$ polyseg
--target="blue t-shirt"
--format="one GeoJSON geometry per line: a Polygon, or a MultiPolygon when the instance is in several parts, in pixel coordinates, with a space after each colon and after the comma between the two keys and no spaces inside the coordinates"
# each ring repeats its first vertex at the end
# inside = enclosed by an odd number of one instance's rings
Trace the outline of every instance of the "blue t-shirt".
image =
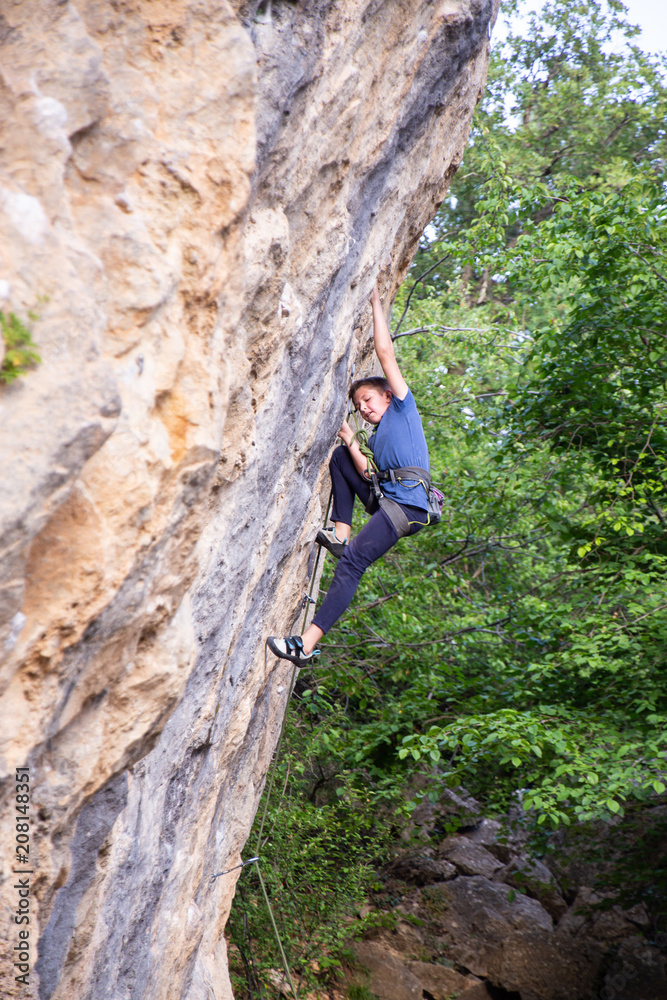
{"type": "MultiPolygon", "coordinates": [[[[393,396],[375,431],[369,438],[369,444],[378,467],[381,471],[408,466],[417,466],[430,471],[428,450],[420,417],[412,394],[410,389],[403,401],[393,396]]],[[[401,483],[387,480],[381,484],[382,492],[396,501],[426,510],[428,507],[426,489],[416,480],[405,480],[401,483]]]]}

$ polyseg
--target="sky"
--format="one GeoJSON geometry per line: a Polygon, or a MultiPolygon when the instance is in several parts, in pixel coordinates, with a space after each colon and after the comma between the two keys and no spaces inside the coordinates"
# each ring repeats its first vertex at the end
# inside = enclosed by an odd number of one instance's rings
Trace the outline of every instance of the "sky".
{"type": "Polygon", "coordinates": [[[667,8],[661,0],[623,0],[629,12],[629,20],[633,23],[637,24],[643,29],[642,34],[635,41],[646,51],[667,51],[667,8]]]}
{"type": "MultiPolygon", "coordinates": [[[[655,52],[667,52],[667,4],[662,0],[623,0],[628,12],[628,20],[642,28],[642,33],[632,41],[646,51],[655,52]]],[[[495,38],[499,39],[503,36],[502,11],[502,0],[501,1],[501,10],[498,21],[493,33],[495,38]]],[[[527,6],[530,10],[538,9],[542,4],[537,0],[531,0],[527,6]]],[[[565,4],[569,0],[562,0],[565,4]]]]}

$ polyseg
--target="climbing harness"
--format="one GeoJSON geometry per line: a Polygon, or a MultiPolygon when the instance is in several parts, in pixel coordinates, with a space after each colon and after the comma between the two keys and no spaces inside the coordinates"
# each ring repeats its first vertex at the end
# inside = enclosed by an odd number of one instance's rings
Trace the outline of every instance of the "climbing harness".
{"type": "Polygon", "coordinates": [[[436,487],[432,486],[430,472],[424,468],[415,466],[392,468],[385,470],[379,470],[369,443],[368,432],[359,426],[356,415],[353,414],[356,430],[351,440],[356,441],[363,455],[368,461],[368,477],[372,483],[374,498],[367,510],[376,503],[386,514],[400,538],[410,534],[410,526],[416,522],[425,526],[438,524],[441,519],[444,496],[436,487]],[[427,522],[410,521],[402,506],[396,501],[383,493],[380,483],[389,481],[393,484],[399,483],[408,489],[412,489],[423,486],[427,496],[427,522]]]}
{"type": "Polygon", "coordinates": [[[377,472],[373,471],[370,476],[375,496],[380,507],[385,510],[398,532],[398,527],[395,518],[401,526],[405,521],[405,527],[400,537],[404,534],[409,534],[409,525],[415,523],[422,523],[409,521],[400,504],[383,493],[379,483],[389,481],[393,484],[399,483],[406,488],[413,489],[420,485],[424,487],[427,497],[427,519],[425,526],[438,524],[441,519],[444,496],[436,487],[432,486],[430,474],[427,470],[420,467],[400,467],[377,472]],[[409,484],[403,480],[410,480],[409,484]]]}

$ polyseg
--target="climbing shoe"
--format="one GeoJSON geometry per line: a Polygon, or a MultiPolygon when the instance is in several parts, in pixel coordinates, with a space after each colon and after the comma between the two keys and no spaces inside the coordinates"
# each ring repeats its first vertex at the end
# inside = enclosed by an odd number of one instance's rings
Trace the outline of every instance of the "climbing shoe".
{"type": "Polygon", "coordinates": [[[307,654],[304,651],[302,639],[300,636],[294,636],[287,638],[281,638],[272,636],[267,639],[267,644],[269,648],[277,657],[289,660],[299,665],[304,665],[313,661],[320,655],[320,650],[316,649],[307,654]]]}
{"type": "Polygon", "coordinates": [[[327,549],[336,558],[340,558],[343,554],[348,543],[348,540],[339,541],[335,533],[335,528],[319,529],[316,538],[316,542],[327,549]]]}

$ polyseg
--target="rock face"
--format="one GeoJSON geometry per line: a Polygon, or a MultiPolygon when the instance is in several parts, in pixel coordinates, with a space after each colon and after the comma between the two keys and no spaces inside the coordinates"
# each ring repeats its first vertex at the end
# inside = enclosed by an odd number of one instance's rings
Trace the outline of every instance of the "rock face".
{"type": "MultiPolygon", "coordinates": [[[[220,0],[27,0],[0,5],[0,308],[31,324],[43,362],[1,392],[0,573],[1,718],[4,843],[15,844],[14,768],[30,766],[30,955],[39,957],[26,988],[3,969],[5,996],[211,999],[230,996],[223,932],[236,876],[209,877],[239,862],[276,741],[291,676],[285,664],[264,661],[264,636],[291,631],[308,577],[328,453],[344,409],[349,370],[367,360],[368,295],[376,278],[388,303],[460,160],[486,69],[493,0],[314,0],[249,3],[220,0]]],[[[10,878],[3,886],[3,933],[15,944],[17,893],[10,878]]]]}

